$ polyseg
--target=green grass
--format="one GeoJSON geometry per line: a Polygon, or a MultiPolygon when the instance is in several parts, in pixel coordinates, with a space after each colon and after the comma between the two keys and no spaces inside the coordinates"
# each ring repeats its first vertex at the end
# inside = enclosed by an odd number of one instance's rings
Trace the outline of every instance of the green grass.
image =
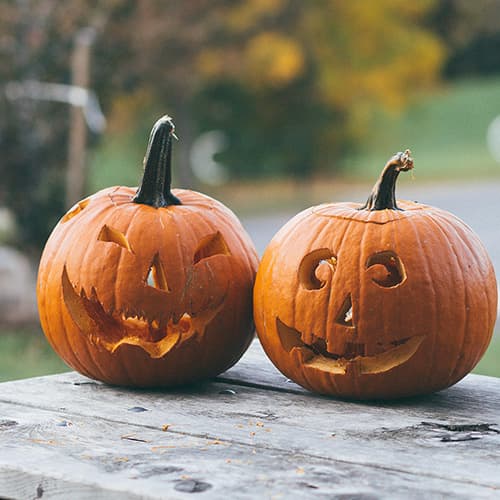
{"type": "Polygon", "coordinates": [[[474,370],[474,373],[491,376],[500,377],[500,327],[497,327],[497,334],[493,338],[488,349],[480,362],[474,370]]]}
{"type": "Polygon", "coordinates": [[[0,382],[17,379],[57,373],[63,372],[69,369],[54,352],[46,340],[43,334],[39,328],[11,329],[6,331],[0,332],[0,382]]]}
{"type": "Polygon", "coordinates": [[[129,186],[137,186],[142,176],[142,164],[144,153],[145,144],[140,141],[134,140],[133,134],[129,133],[124,137],[106,137],[103,142],[100,148],[91,153],[89,169],[89,192],[92,193],[104,188],[116,185],[129,186]]]}
{"type": "MultiPolygon", "coordinates": [[[[48,344],[39,328],[34,328],[30,330],[11,330],[0,333],[0,382],[11,380],[64,372],[69,369],[58,357],[48,344]]],[[[483,358],[474,371],[474,373],[500,377],[500,332],[497,332],[483,358]]]]}
{"type": "Polygon", "coordinates": [[[374,119],[370,135],[362,146],[362,151],[346,159],[345,166],[348,175],[363,178],[376,176],[385,162],[394,152],[407,148],[411,148],[415,161],[415,174],[418,179],[453,178],[458,176],[464,178],[500,174],[500,167],[494,160],[487,149],[486,138],[487,128],[496,115],[500,114],[500,108],[496,105],[500,100],[500,78],[464,81],[443,87],[437,91],[423,97],[397,117],[381,112],[374,119]]]}

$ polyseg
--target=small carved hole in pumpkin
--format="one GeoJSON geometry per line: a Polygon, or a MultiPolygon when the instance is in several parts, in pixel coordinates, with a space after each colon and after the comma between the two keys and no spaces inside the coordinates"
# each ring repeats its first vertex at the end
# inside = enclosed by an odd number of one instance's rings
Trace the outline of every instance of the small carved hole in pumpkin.
{"type": "Polygon", "coordinates": [[[64,223],[68,221],[78,214],[83,210],[86,208],[90,201],[90,199],[86,198],[88,199],[83,200],[78,203],[63,216],[60,223],[64,223]]]}
{"type": "Polygon", "coordinates": [[[131,247],[129,242],[124,234],[120,231],[112,227],[105,224],[101,229],[97,238],[100,241],[106,242],[110,242],[118,245],[124,248],[130,252],[134,253],[131,247]]]}
{"type": "Polygon", "coordinates": [[[351,294],[348,294],[344,301],[342,305],[336,321],[340,325],[352,328],[354,327],[353,322],[353,310],[351,294]]]}
{"type": "Polygon", "coordinates": [[[158,252],[154,257],[149,270],[146,280],[147,285],[164,291],[170,292],[170,289],[168,285],[165,270],[161,261],[158,252]]]}
{"type": "Polygon", "coordinates": [[[205,237],[201,240],[195,253],[193,259],[195,264],[206,258],[216,255],[231,255],[231,253],[224,238],[219,231],[214,234],[209,235],[205,237]]]}
{"type": "Polygon", "coordinates": [[[329,277],[335,272],[337,264],[337,259],[329,249],[325,248],[321,248],[313,251],[305,256],[303,258],[299,266],[299,279],[302,285],[309,290],[314,290],[321,289],[326,283],[329,277]]]}
{"type": "Polygon", "coordinates": [[[378,285],[385,288],[392,288],[401,285],[406,279],[406,271],[400,258],[393,251],[383,251],[372,255],[367,259],[366,268],[370,273],[372,281],[378,285]]]}

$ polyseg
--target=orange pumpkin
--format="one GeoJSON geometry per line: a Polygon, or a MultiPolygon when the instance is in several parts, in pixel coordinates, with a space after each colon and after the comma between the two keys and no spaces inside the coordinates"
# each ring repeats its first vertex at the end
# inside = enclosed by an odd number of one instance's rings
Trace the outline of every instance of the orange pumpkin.
{"type": "Polygon", "coordinates": [[[395,201],[395,184],[399,173],[413,168],[413,161],[408,151],[395,155],[386,165],[366,204],[346,203],[328,203],[308,209],[293,218],[275,235],[264,254],[257,275],[254,291],[254,317],[260,341],[271,360],[286,376],[312,391],[349,398],[393,398],[428,393],[450,386],[462,378],[476,365],[488,346],[496,319],[497,293],[495,274],[487,253],[479,239],[465,223],[446,211],[409,201],[395,201]]]}
{"type": "Polygon", "coordinates": [[[258,260],[252,243],[234,214],[219,202],[198,192],[178,189],[171,191],[171,150],[174,127],[170,117],[163,117],[153,127],[145,160],[144,177],[140,188],[113,187],[102,190],[78,203],[60,220],[48,240],[40,262],[37,287],[38,305],[42,328],[55,351],[73,368],[90,377],[114,384],[134,386],[168,386],[186,383],[218,374],[234,364],[249,345],[253,332],[252,309],[252,289],[258,260]]]}

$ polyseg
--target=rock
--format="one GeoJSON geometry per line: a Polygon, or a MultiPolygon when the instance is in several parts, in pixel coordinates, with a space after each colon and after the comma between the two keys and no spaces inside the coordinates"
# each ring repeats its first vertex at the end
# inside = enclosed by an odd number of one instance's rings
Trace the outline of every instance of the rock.
{"type": "Polygon", "coordinates": [[[20,252],[12,248],[5,246],[0,246],[0,323],[27,323],[37,321],[36,292],[36,273],[32,264],[28,258],[20,252]]]}

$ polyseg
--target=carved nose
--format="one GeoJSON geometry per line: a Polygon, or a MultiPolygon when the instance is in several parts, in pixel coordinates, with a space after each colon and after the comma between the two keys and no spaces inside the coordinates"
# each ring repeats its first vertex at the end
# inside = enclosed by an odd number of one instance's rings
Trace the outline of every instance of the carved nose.
{"type": "Polygon", "coordinates": [[[345,327],[354,328],[353,319],[353,311],[351,294],[349,293],[344,300],[337,316],[336,323],[345,327]]]}

